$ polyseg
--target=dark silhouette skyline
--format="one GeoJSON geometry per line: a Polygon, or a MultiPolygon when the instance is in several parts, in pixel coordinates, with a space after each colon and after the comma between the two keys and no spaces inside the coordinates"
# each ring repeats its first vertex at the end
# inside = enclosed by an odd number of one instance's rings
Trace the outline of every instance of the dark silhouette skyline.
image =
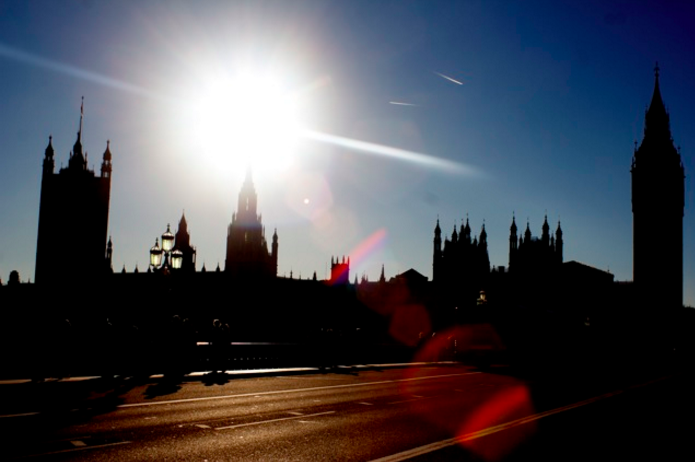
{"type": "MultiPolygon", "coordinates": [[[[514,211],[521,230],[527,221],[538,236],[545,213],[553,230],[559,218],[571,244],[564,248],[564,259],[581,261],[612,272],[619,281],[632,280],[632,220],[629,171],[634,142],[643,139],[644,114],[653,92],[652,66],[657,59],[661,67],[660,86],[686,173],[692,171],[693,88],[686,77],[694,72],[689,47],[690,4],[572,4],[518,5],[454,3],[443,5],[381,4],[332,4],[318,10],[301,0],[261,11],[258,5],[212,3],[193,12],[185,6],[115,4],[42,6],[21,3],[7,7],[1,20],[0,59],[5,83],[3,91],[1,178],[0,276],[5,282],[11,269],[18,270],[24,282],[34,277],[41,175],[36,153],[42,153],[52,133],[57,170],[66,165],[79,126],[75,108],[83,94],[86,98],[82,144],[90,153],[88,167],[98,174],[105,141],[110,138],[116,173],[111,182],[110,226],[115,270],[146,269],[148,249],[170,222],[173,232],[184,209],[200,266],[225,269],[226,233],[245,174],[244,151],[230,134],[235,120],[225,120],[225,111],[206,111],[221,120],[211,124],[195,104],[201,99],[227,101],[212,90],[242,74],[271,82],[300,102],[304,129],[327,136],[298,139],[292,166],[279,172],[253,170],[269,246],[275,227],[280,237],[278,275],[329,277],[330,255],[351,255],[352,272],[376,281],[384,264],[388,278],[414,267],[431,279],[432,248],[417,244],[429,240],[437,216],[447,232],[467,214],[477,233],[485,221],[491,266],[507,265],[509,225],[514,211]],[[358,257],[355,251],[378,231],[383,238],[358,257]],[[299,32],[288,37],[277,33],[278,21],[299,32]],[[450,173],[432,159],[467,167],[450,173]],[[221,133],[208,138],[202,136],[215,128],[221,133]],[[248,40],[240,40],[239,30],[248,31],[248,40]],[[213,150],[207,141],[220,140],[213,150]]],[[[686,178],[683,226],[685,301],[694,306],[693,280],[693,190],[686,178]]],[[[268,127],[257,135],[267,142],[278,139],[268,127]]],[[[265,118],[251,113],[248,122],[265,118]]]]}

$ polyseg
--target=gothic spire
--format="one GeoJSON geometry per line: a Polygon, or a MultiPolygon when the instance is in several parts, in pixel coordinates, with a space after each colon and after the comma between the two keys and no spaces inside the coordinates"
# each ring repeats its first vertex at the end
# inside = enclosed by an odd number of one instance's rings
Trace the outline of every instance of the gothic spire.
{"type": "Polygon", "coordinates": [[[655,81],[653,94],[651,102],[645,116],[644,137],[640,148],[646,145],[657,145],[662,146],[666,144],[674,150],[670,127],[670,118],[665,106],[660,92],[659,79],[659,68],[657,63],[655,67],[655,81]]]}
{"type": "Polygon", "coordinates": [[[81,103],[80,120],[78,136],[78,141],[82,142],[81,141],[81,137],[83,124],[83,116],[84,96],[82,96],[81,103]]]}
{"type": "Polygon", "coordinates": [[[82,134],[84,97],[82,97],[82,102],[80,112],[80,117],[79,130],[77,134],[77,139],[73,147],[72,154],[69,160],[68,166],[70,169],[81,170],[86,170],[87,164],[82,151],[82,145],[81,140],[82,134]]]}
{"type": "Polygon", "coordinates": [[[45,150],[45,158],[51,160],[53,159],[54,153],[54,149],[52,145],[52,135],[50,135],[49,138],[49,142],[45,150]]]}
{"type": "Polygon", "coordinates": [[[79,129],[77,135],[77,139],[74,145],[73,150],[73,154],[77,154],[82,155],[82,145],[81,141],[83,125],[84,105],[84,97],[82,97],[80,112],[80,116],[79,129]]]}
{"type": "Polygon", "coordinates": [[[542,234],[541,238],[543,242],[547,245],[549,244],[550,235],[549,232],[549,225],[547,219],[547,213],[545,216],[544,222],[542,226],[542,234]]]}
{"type": "Polygon", "coordinates": [[[185,217],[185,211],[182,211],[182,215],[178,225],[177,234],[178,237],[179,233],[183,234],[187,234],[187,221],[185,217]]]}

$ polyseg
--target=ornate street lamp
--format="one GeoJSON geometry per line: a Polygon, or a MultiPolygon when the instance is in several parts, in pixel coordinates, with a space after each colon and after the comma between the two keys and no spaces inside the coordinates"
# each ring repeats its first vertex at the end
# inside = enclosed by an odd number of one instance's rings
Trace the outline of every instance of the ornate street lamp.
{"type": "Polygon", "coordinates": [[[171,250],[173,249],[175,236],[170,232],[170,226],[168,223],[166,232],[162,234],[161,239],[162,245],[159,244],[159,238],[156,238],[155,244],[150,250],[150,264],[153,270],[167,271],[169,268],[176,269],[181,269],[183,258],[183,253],[177,249],[171,250]]]}

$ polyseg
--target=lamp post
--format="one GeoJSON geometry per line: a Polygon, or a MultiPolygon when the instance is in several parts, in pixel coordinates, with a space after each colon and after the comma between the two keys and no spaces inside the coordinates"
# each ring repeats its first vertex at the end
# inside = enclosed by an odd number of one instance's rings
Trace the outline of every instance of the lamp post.
{"type": "Polygon", "coordinates": [[[161,247],[159,243],[159,238],[156,238],[155,244],[150,250],[150,264],[153,270],[157,271],[168,272],[169,268],[176,270],[181,268],[183,259],[183,253],[178,249],[173,249],[174,245],[174,236],[170,230],[170,226],[168,223],[166,232],[163,233],[161,237],[161,247]]]}

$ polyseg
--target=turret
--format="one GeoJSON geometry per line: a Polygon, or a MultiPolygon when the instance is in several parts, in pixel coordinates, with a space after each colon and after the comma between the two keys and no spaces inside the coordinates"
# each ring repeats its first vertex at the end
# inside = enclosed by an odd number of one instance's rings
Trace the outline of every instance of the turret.
{"type": "Polygon", "coordinates": [[[516,254],[518,247],[517,227],[515,221],[515,216],[513,215],[512,223],[510,227],[509,248],[509,258],[508,265],[511,270],[512,265],[516,258],[516,254]]]}
{"type": "Polygon", "coordinates": [[[441,230],[438,218],[434,231],[434,238],[433,242],[434,246],[433,257],[433,269],[432,267],[433,275],[432,277],[433,281],[437,281],[441,269],[442,245],[441,230]]]}
{"type": "Polygon", "coordinates": [[[556,260],[560,265],[563,261],[563,234],[559,220],[557,228],[555,235],[555,250],[556,260]]]}
{"type": "Polygon", "coordinates": [[[278,253],[279,245],[278,240],[277,229],[275,229],[272,239],[271,253],[272,267],[275,276],[277,275],[278,259],[278,253]]]}
{"type": "Polygon", "coordinates": [[[113,273],[112,263],[113,247],[111,236],[109,236],[107,246],[105,259],[106,267],[108,272],[113,273]]]}
{"type": "Polygon", "coordinates": [[[49,136],[49,142],[45,150],[45,155],[43,163],[43,175],[45,179],[48,175],[53,174],[54,170],[55,163],[54,158],[54,149],[52,145],[52,136],[49,136]]]}
{"type": "Polygon", "coordinates": [[[101,167],[101,178],[111,178],[112,166],[111,162],[112,160],[112,155],[110,151],[110,140],[107,140],[107,144],[106,149],[103,155],[103,159],[101,167]]]}
{"type": "Polygon", "coordinates": [[[545,248],[549,246],[550,235],[549,232],[549,227],[547,219],[547,213],[545,216],[544,222],[542,226],[542,234],[541,239],[545,248]]]}

